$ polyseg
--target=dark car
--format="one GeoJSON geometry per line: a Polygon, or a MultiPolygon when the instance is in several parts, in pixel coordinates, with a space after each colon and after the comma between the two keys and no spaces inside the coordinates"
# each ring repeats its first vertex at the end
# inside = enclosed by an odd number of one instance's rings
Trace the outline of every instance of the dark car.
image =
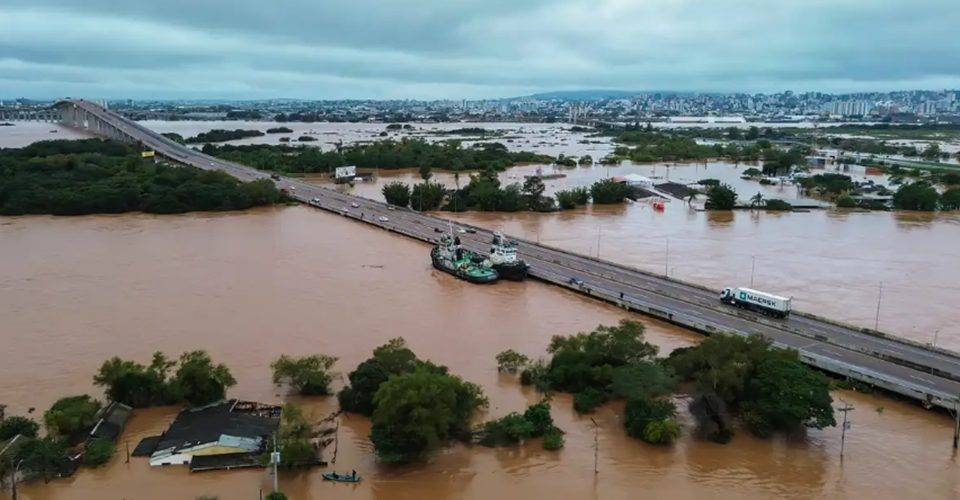
{"type": "Polygon", "coordinates": [[[274,180],[280,180],[281,178],[280,174],[274,173],[269,177],[274,180]]]}

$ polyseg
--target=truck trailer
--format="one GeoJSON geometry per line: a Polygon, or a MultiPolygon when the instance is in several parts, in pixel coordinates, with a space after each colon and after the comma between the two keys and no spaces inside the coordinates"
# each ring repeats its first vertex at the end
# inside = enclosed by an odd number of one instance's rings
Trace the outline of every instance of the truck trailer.
{"type": "Polygon", "coordinates": [[[788,316],[791,310],[791,299],[748,288],[740,287],[737,288],[725,287],[721,293],[720,298],[721,302],[743,308],[756,311],[765,314],[781,318],[788,316]]]}

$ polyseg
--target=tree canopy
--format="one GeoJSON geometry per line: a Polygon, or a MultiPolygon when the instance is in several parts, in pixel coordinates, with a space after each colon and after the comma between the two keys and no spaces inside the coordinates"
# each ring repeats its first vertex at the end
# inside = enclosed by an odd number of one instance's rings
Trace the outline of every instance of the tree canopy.
{"type": "Polygon", "coordinates": [[[280,201],[281,195],[271,182],[264,180],[243,183],[223,172],[202,170],[190,167],[175,167],[143,160],[132,147],[117,142],[90,139],[74,141],[42,141],[20,149],[0,149],[0,215],[46,214],[69,215],[139,211],[154,213],[178,213],[194,211],[238,210],[280,201]]]}
{"type": "Polygon", "coordinates": [[[336,357],[319,354],[295,358],[283,354],[270,365],[273,372],[273,383],[278,384],[284,382],[288,383],[301,394],[308,395],[325,395],[330,394],[329,385],[334,375],[330,370],[337,361],[336,357]]]}

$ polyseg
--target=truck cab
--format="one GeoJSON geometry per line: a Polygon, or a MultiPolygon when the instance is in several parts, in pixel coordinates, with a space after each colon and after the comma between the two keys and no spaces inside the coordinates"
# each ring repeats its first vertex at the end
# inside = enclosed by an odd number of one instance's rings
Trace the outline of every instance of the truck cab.
{"type": "Polygon", "coordinates": [[[730,287],[725,287],[720,294],[720,298],[721,302],[729,303],[733,301],[733,289],[730,287]]]}

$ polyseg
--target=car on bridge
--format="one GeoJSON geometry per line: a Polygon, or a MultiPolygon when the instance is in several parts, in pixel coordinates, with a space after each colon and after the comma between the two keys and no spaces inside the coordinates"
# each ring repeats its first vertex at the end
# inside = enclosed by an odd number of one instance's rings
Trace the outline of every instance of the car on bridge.
{"type": "Polygon", "coordinates": [[[380,216],[379,218],[378,216],[378,221],[384,223],[389,221],[389,219],[385,216],[380,216]]]}

